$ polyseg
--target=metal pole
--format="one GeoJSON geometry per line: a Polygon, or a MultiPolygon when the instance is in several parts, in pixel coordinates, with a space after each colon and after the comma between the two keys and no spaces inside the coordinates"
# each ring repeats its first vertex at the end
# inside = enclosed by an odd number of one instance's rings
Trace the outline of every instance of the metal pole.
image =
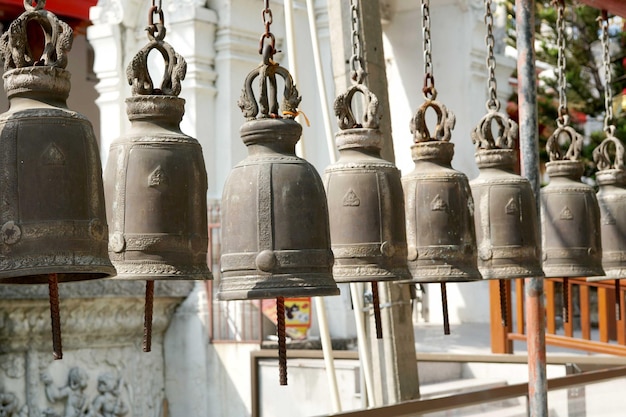
{"type": "MultiPolygon", "coordinates": [[[[522,175],[528,178],[536,198],[538,216],[540,214],[540,185],[539,164],[537,98],[534,41],[535,15],[535,0],[516,0],[516,8],[518,92],[521,167],[522,175]]],[[[534,417],[548,417],[546,366],[544,290],[542,278],[528,278],[525,285],[526,291],[525,303],[527,332],[527,340],[529,375],[529,416],[534,417]]]]}
{"type": "MultiPolygon", "coordinates": [[[[293,12],[293,0],[284,0],[284,9],[286,28],[287,52],[289,69],[295,84],[297,86],[299,81],[298,76],[298,72],[295,48],[296,50],[295,33],[295,26],[293,12]]],[[[296,145],[296,154],[305,159],[304,133],[296,145]]]]}

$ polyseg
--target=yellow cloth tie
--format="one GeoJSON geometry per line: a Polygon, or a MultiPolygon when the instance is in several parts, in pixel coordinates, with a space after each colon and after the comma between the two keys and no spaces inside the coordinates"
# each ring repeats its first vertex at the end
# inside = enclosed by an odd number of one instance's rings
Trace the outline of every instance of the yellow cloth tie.
{"type": "Polygon", "coordinates": [[[295,112],[289,111],[283,111],[283,115],[287,115],[295,117],[294,118],[301,114],[304,118],[308,127],[310,127],[310,122],[308,118],[304,112],[299,110],[295,112]]]}

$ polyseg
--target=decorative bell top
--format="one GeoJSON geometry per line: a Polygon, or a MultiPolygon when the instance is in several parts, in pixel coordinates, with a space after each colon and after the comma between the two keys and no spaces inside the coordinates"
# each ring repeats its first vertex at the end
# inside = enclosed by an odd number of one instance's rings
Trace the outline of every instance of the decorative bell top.
{"type": "Polygon", "coordinates": [[[158,11],[160,22],[153,23],[153,12],[149,13],[149,24],[146,30],[148,34],[149,43],[138,52],[128,66],[126,73],[128,82],[132,87],[132,96],[126,100],[129,120],[133,121],[147,119],[151,120],[156,119],[168,123],[178,125],[182,119],[184,112],[184,100],[178,97],[181,91],[181,81],[186,77],[187,65],[183,57],[176,52],[171,45],[164,41],[166,30],[163,24],[162,10],[158,11]],[[148,55],[154,50],[160,51],[165,63],[165,68],[163,78],[160,87],[156,88],[149,73],[148,62],[148,55]]]}
{"type": "Polygon", "coordinates": [[[596,179],[599,185],[626,185],[626,173],[624,169],[624,156],[625,150],[623,145],[620,140],[612,135],[607,136],[598,147],[594,149],[593,154],[594,161],[598,169],[596,175],[596,179]],[[614,159],[612,159],[610,149],[612,144],[614,147],[614,159]]]}
{"type": "Polygon", "coordinates": [[[567,177],[579,181],[584,171],[584,167],[582,163],[579,159],[582,151],[583,138],[574,128],[569,125],[567,116],[564,116],[564,122],[559,122],[557,128],[547,141],[546,150],[549,156],[550,162],[546,163],[546,171],[551,178],[558,177],[567,177]],[[562,136],[568,138],[570,143],[567,151],[564,155],[559,141],[562,136]]]}
{"type": "Polygon", "coordinates": [[[489,111],[481,120],[471,133],[472,141],[476,149],[475,158],[479,168],[499,168],[511,172],[515,161],[515,147],[518,136],[518,128],[517,123],[505,115],[494,111],[489,111]],[[497,133],[495,138],[492,128],[494,122],[496,123],[497,133]]]}
{"type": "Polygon", "coordinates": [[[73,31],[66,23],[60,20],[52,13],[44,9],[46,0],[38,0],[34,6],[35,0],[23,0],[26,11],[13,21],[9,28],[0,38],[0,50],[4,63],[4,70],[5,90],[9,98],[24,93],[37,94],[47,98],[51,96],[61,100],[66,100],[70,90],[70,74],[64,69],[67,65],[67,54],[71,48],[73,40],[73,31]],[[45,43],[42,54],[37,60],[34,56],[27,39],[27,25],[33,21],[38,23],[44,31],[45,43]]]}
{"type": "Polygon", "coordinates": [[[410,124],[410,130],[414,137],[414,145],[411,147],[413,160],[430,160],[450,166],[454,153],[454,145],[450,142],[452,129],[454,129],[456,121],[455,115],[439,102],[434,100],[427,100],[418,109],[410,124]],[[429,108],[433,109],[437,116],[437,123],[432,136],[426,124],[426,113],[429,108]]]}
{"type": "Polygon", "coordinates": [[[336,135],[336,141],[338,150],[359,148],[360,149],[370,149],[381,152],[383,136],[379,129],[382,112],[378,99],[364,84],[355,84],[344,93],[339,95],[334,102],[334,109],[340,130],[336,135]],[[357,122],[352,109],[351,105],[354,95],[358,92],[362,93],[365,99],[365,108],[362,123],[357,122]]]}

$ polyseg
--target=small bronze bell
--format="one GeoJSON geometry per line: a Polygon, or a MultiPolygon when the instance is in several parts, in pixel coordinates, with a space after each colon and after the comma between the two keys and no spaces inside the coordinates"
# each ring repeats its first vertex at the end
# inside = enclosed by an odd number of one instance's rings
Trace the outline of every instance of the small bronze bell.
{"type": "Polygon", "coordinates": [[[515,143],[517,136],[517,124],[506,116],[493,111],[487,114],[472,133],[472,140],[476,147],[476,160],[480,173],[478,177],[470,182],[475,205],[474,217],[478,250],[478,267],[483,278],[488,279],[506,279],[544,276],[540,261],[540,237],[535,198],[528,180],[513,173],[515,158],[515,143]],[[495,140],[492,128],[493,121],[497,124],[498,136],[495,140]]]}
{"type": "Polygon", "coordinates": [[[406,263],[406,232],[403,193],[400,173],[394,164],[381,158],[380,153],[383,137],[379,127],[380,113],[378,100],[363,84],[356,84],[335,100],[335,109],[341,131],[335,134],[340,157],[338,161],[326,168],[324,180],[328,199],[332,248],[335,260],[333,272],[336,283],[352,282],[406,280],[411,278],[406,263]],[[355,92],[361,92],[367,101],[363,124],[357,124],[350,107],[355,92]]]}
{"type": "Polygon", "coordinates": [[[579,161],[583,138],[569,124],[559,122],[559,126],[548,140],[546,147],[550,160],[545,166],[550,179],[550,183],[541,190],[541,210],[543,269],[546,277],[583,277],[605,275],[602,266],[602,251],[600,229],[600,213],[595,193],[592,187],[583,183],[580,179],[583,172],[583,164],[579,161]],[[570,144],[567,153],[563,156],[559,143],[562,136],[568,139],[570,144]]]}
{"type": "Polygon", "coordinates": [[[415,142],[411,149],[415,167],[413,171],[402,178],[405,200],[407,229],[408,263],[414,282],[426,283],[431,282],[467,281],[482,279],[477,267],[477,253],[474,223],[474,205],[467,177],[462,173],[451,168],[451,163],[455,145],[449,142],[456,117],[438,102],[432,100],[424,103],[418,110],[412,122],[411,127],[415,142]],[[436,111],[438,119],[435,134],[431,136],[425,122],[425,113],[430,108],[436,111]]]}
{"type": "Polygon", "coordinates": [[[593,152],[594,160],[598,169],[596,180],[599,186],[597,197],[600,211],[602,248],[602,263],[606,276],[602,277],[589,277],[588,281],[593,281],[626,278],[626,172],[624,168],[624,147],[620,140],[613,135],[609,135],[593,152]],[[614,151],[614,159],[611,158],[611,144],[614,151]]]}
{"type": "Polygon", "coordinates": [[[455,115],[433,98],[424,102],[411,122],[411,130],[414,136],[414,144],[411,148],[415,167],[413,171],[402,178],[405,200],[408,254],[408,264],[413,283],[441,283],[444,324],[444,334],[450,334],[447,307],[446,282],[462,282],[482,279],[477,267],[477,253],[474,220],[474,205],[467,177],[462,173],[453,169],[451,163],[455,146],[450,142],[451,132],[456,122],[455,115]],[[436,129],[432,137],[426,125],[425,114],[430,107],[437,115],[436,129]]]}
{"type": "Polygon", "coordinates": [[[70,73],[64,69],[73,39],[72,28],[44,9],[45,0],[34,1],[24,0],[26,11],[14,21],[0,39],[0,48],[4,62],[4,85],[10,104],[9,110],[0,116],[0,194],[3,208],[0,212],[1,237],[0,284],[29,284],[48,283],[50,288],[55,358],[61,358],[57,281],[63,282],[103,278],[116,274],[107,254],[108,233],[106,221],[99,150],[91,124],[85,117],[67,108],[66,102],[70,89],[70,73]],[[31,22],[38,23],[46,36],[42,57],[34,59],[27,36],[27,28],[31,22]]]}
{"type": "Polygon", "coordinates": [[[302,127],[294,119],[301,99],[288,71],[272,60],[275,51],[273,43],[264,46],[262,37],[263,62],[247,76],[239,103],[247,121],[240,129],[241,137],[248,150],[248,156],[231,171],[224,187],[222,202],[222,238],[221,275],[217,297],[221,300],[277,298],[277,308],[280,384],[287,385],[286,361],[284,297],[337,295],[339,291],[332,276],[333,255],[331,250],[327,202],[322,181],[313,165],[295,155],[295,146],[301,135],[302,127]],[[277,75],[284,79],[284,97],[280,114],[277,98],[277,75]],[[260,89],[257,104],[252,85],[258,76],[260,89]]]}
{"type": "Polygon", "coordinates": [[[411,278],[407,265],[406,231],[403,192],[400,173],[393,163],[383,159],[380,154],[382,143],[384,139],[379,127],[381,113],[378,99],[364,84],[358,83],[336,98],[334,107],[340,129],[336,134],[336,141],[340,156],[338,161],[326,168],[324,180],[329,204],[330,232],[334,259],[333,274],[336,281],[342,283],[371,281],[375,321],[378,339],[383,338],[378,293],[378,281],[407,280],[411,278]],[[352,100],[358,91],[366,100],[362,124],[357,122],[352,110],[352,100]]]}
{"type": "MultiPolygon", "coordinates": [[[[151,8],[149,18],[151,22],[153,13],[159,14],[160,22],[147,27],[150,42],[136,54],[127,69],[128,82],[132,87],[132,97],[126,99],[127,111],[131,126],[129,132],[112,143],[105,172],[105,193],[107,200],[107,216],[110,224],[109,253],[118,274],[116,279],[147,281],[146,317],[151,316],[153,280],[188,280],[213,278],[206,263],[208,239],[206,194],[207,190],[207,177],[201,147],[197,140],[182,133],[179,125],[183,117],[185,100],[178,97],[186,71],[186,62],[164,39],[166,32],[161,13],[151,8]],[[154,88],[148,69],[148,56],[153,49],[159,51],[165,60],[165,73],[160,88],[154,88]]],[[[143,350],[150,351],[150,320],[146,320],[146,336],[143,350]]]]}

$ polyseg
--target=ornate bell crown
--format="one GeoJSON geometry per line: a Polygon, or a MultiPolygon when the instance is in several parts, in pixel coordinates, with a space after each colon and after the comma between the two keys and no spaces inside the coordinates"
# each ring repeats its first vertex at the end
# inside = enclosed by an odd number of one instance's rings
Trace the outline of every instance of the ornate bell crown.
{"type": "Polygon", "coordinates": [[[24,0],[25,12],[12,22],[9,28],[0,38],[0,51],[4,64],[5,91],[9,97],[26,92],[32,95],[38,93],[46,95],[53,94],[58,99],[66,100],[70,90],[70,75],[65,69],[68,63],[67,54],[71,49],[73,41],[73,31],[66,23],[58,19],[56,15],[44,9],[46,0],[38,0],[34,6],[34,0],[24,0]],[[43,30],[45,41],[43,52],[39,58],[35,58],[28,42],[27,33],[27,25],[33,21],[39,24],[43,30]]]}
{"type": "Polygon", "coordinates": [[[546,165],[547,174],[551,177],[569,177],[575,179],[579,179],[584,171],[583,163],[579,161],[582,150],[583,138],[574,128],[569,125],[566,115],[563,122],[558,121],[558,127],[550,137],[546,144],[546,148],[550,161],[546,165]],[[564,139],[570,143],[565,154],[564,154],[561,144],[564,139]]]}
{"type": "Polygon", "coordinates": [[[382,144],[382,135],[379,129],[382,116],[382,110],[378,98],[363,84],[355,84],[342,94],[337,97],[334,103],[334,110],[340,130],[336,135],[336,142],[339,150],[352,148],[371,149],[376,151],[380,151],[382,144]],[[361,122],[357,121],[352,107],[353,99],[358,91],[363,95],[365,102],[363,117],[361,122]]]}
{"type": "Polygon", "coordinates": [[[619,184],[622,185],[626,184],[626,176],[624,164],[624,158],[625,148],[621,141],[613,135],[610,135],[603,140],[599,146],[594,149],[593,154],[593,158],[598,170],[596,174],[596,179],[599,185],[619,184]]]}
{"type": "Polygon", "coordinates": [[[490,110],[480,121],[479,123],[471,133],[472,142],[475,146],[476,150],[475,156],[477,164],[479,168],[488,168],[497,167],[509,170],[512,170],[515,159],[515,149],[518,136],[518,127],[517,123],[504,114],[498,112],[494,110],[490,110]],[[496,133],[495,137],[493,127],[495,122],[496,133]]]}

